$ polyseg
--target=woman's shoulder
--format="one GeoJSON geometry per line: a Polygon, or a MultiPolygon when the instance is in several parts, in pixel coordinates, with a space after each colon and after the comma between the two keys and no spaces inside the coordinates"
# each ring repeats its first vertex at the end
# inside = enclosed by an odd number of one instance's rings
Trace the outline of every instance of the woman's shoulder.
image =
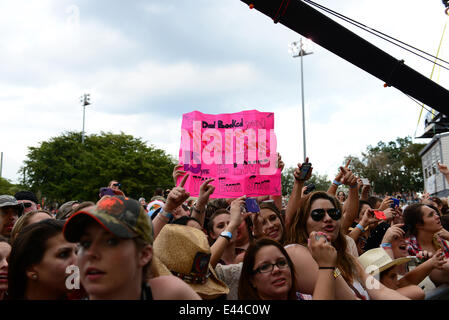
{"type": "Polygon", "coordinates": [[[181,279],[175,276],[166,275],[153,278],[147,281],[147,283],[150,287],[155,300],[201,300],[198,294],[186,283],[181,279]]]}
{"type": "Polygon", "coordinates": [[[305,251],[309,252],[308,248],[306,246],[299,244],[295,243],[291,243],[284,246],[284,249],[288,252],[307,252],[305,251]]]}
{"type": "Polygon", "coordinates": [[[283,247],[285,248],[285,249],[289,255],[292,260],[302,260],[310,258],[313,259],[309,250],[306,246],[299,244],[289,244],[283,247]]]}

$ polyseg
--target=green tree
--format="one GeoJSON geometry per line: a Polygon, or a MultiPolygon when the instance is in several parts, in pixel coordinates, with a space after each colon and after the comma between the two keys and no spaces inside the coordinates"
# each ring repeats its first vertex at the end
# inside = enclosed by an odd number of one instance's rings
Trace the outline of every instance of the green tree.
{"type": "Polygon", "coordinates": [[[13,195],[17,192],[21,190],[21,189],[20,185],[18,185],[11,183],[8,179],[2,178],[0,178],[0,195],[6,194],[9,195],[13,195]]]}
{"type": "Polygon", "coordinates": [[[37,194],[42,194],[48,201],[56,201],[60,203],[74,199],[83,200],[97,201],[100,187],[107,186],[110,180],[118,180],[122,185],[122,189],[126,195],[135,198],[142,196],[147,198],[151,197],[156,187],[169,187],[173,186],[172,177],[172,172],[174,165],[174,159],[161,150],[147,145],[142,140],[123,133],[119,134],[106,133],[102,132],[98,135],[85,136],[84,144],[81,143],[81,133],[75,132],[67,132],[62,135],[40,143],[39,147],[30,147],[24,165],[20,171],[24,177],[23,183],[37,194]]]}
{"type": "MultiPolygon", "coordinates": [[[[296,167],[285,168],[282,172],[281,180],[282,188],[282,196],[289,196],[293,188],[294,182],[294,178],[293,173],[296,167]]],[[[306,181],[305,185],[308,185],[312,183],[315,185],[315,191],[327,191],[330,184],[330,182],[327,175],[321,175],[317,173],[312,173],[311,178],[307,181],[306,181]]]]}
{"type": "Polygon", "coordinates": [[[351,156],[347,157],[344,162],[350,157],[352,159],[350,167],[358,176],[369,179],[372,184],[374,192],[379,194],[400,192],[405,191],[421,191],[423,188],[423,181],[421,165],[421,160],[418,154],[426,144],[413,143],[411,137],[397,138],[396,141],[391,141],[387,143],[381,141],[375,146],[368,145],[366,152],[362,152],[362,158],[351,156]]]}

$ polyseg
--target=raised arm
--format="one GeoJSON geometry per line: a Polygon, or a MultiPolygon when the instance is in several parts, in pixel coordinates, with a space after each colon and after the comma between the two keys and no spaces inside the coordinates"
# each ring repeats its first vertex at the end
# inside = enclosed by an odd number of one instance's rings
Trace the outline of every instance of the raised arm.
{"type": "MultiPolygon", "coordinates": [[[[241,207],[245,204],[246,195],[236,199],[231,202],[230,215],[230,221],[228,225],[224,231],[230,232],[233,238],[236,234],[236,231],[244,219],[248,214],[243,215],[241,207]]],[[[226,238],[222,236],[219,236],[211,247],[211,256],[210,263],[213,268],[215,267],[222,256],[227,246],[229,245],[230,239],[226,238]]]]}
{"type": "MultiPolygon", "coordinates": [[[[338,187],[342,184],[342,180],[344,176],[343,172],[340,170],[341,166],[337,175],[330,186],[329,187],[327,191],[328,194],[335,197],[337,192],[338,187]]],[[[351,161],[351,158],[349,158],[346,163],[345,168],[349,168],[349,165],[351,161]]]]}
{"type": "Polygon", "coordinates": [[[378,223],[380,219],[374,218],[374,214],[372,209],[366,209],[363,213],[362,218],[355,228],[347,235],[350,237],[355,241],[357,241],[360,236],[365,232],[366,228],[373,225],[378,223]]]}
{"type": "Polygon", "coordinates": [[[346,235],[348,233],[348,229],[356,218],[357,218],[358,214],[359,203],[357,178],[352,172],[352,171],[345,167],[339,167],[343,174],[342,180],[345,185],[349,186],[348,199],[344,202],[343,209],[343,218],[341,227],[341,231],[346,235]]]}
{"type": "Polygon", "coordinates": [[[185,183],[189,175],[190,174],[186,174],[178,186],[172,189],[167,197],[167,201],[164,206],[164,207],[157,215],[153,220],[153,224],[154,238],[156,238],[161,229],[174,217],[173,210],[179,206],[189,198],[190,194],[184,188],[185,183]]]}
{"type": "MultiPolygon", "coordinates": [[[[274,201],[274,203],[279,210],[281,211],[282,209],[282,194],[280,195],[270,195],[269,198],[274,201]]],[[[278,154],[278,168],[281,169],[281,173],[283,170],[285,165],[281,158],[280,154],[278,154]]]]}
{"type": "MultiPolygon", "coordinates": [[[[289,198],[286,210],[285,217],[285,225],[287,230],[291,222],[292,218],[298,209],[300,204],[301,196],[305,181],[309,180],[312,174],[313,167],[311,167],[306,177],[300,180],[300,176],[302,164],[298,163],[298,167],[295,170],[293,174],[295,179],[293,188],[289,198]]],[[[306,162],[308,162],[310,158],[306,158],[306,162]]]]}
{"type": "Polygon", "coordinates": [[[329,187],[327,191],[327,195],[328,194],[335,197],[337,192],[338,187],[342,184],[341,180],[343,177],[343,175],[340,169],[337,175],[330,186],[329,187]]]}
{"type": "Polygon", "coordinates": [[[362,200],[367,201],[370,195],[371,186],[369,184],[367,185],[363,184],[362,180],[360,179],[359,179],[361,183],[361,191],[360,200],[362,200]]]}
{"type": "Polygon", "coordinates": [[[197,202],[193,205],[191,216],[199,221],[201,226],[204,226],[205,216],[205,209],[207,204],[209,200],[210,195],[214,192],[215,188],[216,187],[210,184],[210,183],[214,181],[214,179],[209,179],[205,181],[204,181],[202,185],[200,186],[199,195],[197,202]]]}

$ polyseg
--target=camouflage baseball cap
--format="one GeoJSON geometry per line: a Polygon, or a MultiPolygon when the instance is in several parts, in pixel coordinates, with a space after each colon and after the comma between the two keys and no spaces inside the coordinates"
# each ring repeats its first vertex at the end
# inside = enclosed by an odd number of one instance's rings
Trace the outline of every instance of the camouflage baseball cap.
{"type": "Polygon", "coordinates": [[[70,242],[78,242],[87,224],[93,220],[100,224],[105,229],[120,238],[130,239],[139,237],[149,244],[153,244],[153,231],[151,221],[141,204],[137,200],[122,196],[111,196],[105,197],[98,201],[96,205],[84,208],[74,213],[65,223],[63,231],[65,238],[70,242]]]}
{"type": "Polygon", "coordinates": [[[17,207],[18,211],[18,215],[20,216],[23,212],[24,207],[23,207],[22,203],[19,203],[16,198],[10,195],[0,195],[0,208],[5,207],[17,207]]]}

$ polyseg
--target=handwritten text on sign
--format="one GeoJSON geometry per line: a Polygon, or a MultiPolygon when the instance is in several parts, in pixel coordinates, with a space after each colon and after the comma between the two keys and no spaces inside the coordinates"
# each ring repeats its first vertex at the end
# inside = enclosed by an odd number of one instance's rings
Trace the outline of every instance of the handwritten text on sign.
{"type": "Polygon", "coordinates": [[[184,168],[190,175],[185,185],[186,190],[193,196],[198,196],[200,185],[209,178],[216,179],[212,183],[216,188],[211,197],[218,198],[235,198],[244,195],[250,196],[271,195],[281,195],[281,176],[280,171],[277,167],[276,137],[274,131],[274,114],[252,110],[229,114],[210,115],[195,111],[183,115],[181,134],[181,146],[179,156],[180,163],[184,164],[184,168]]]}

